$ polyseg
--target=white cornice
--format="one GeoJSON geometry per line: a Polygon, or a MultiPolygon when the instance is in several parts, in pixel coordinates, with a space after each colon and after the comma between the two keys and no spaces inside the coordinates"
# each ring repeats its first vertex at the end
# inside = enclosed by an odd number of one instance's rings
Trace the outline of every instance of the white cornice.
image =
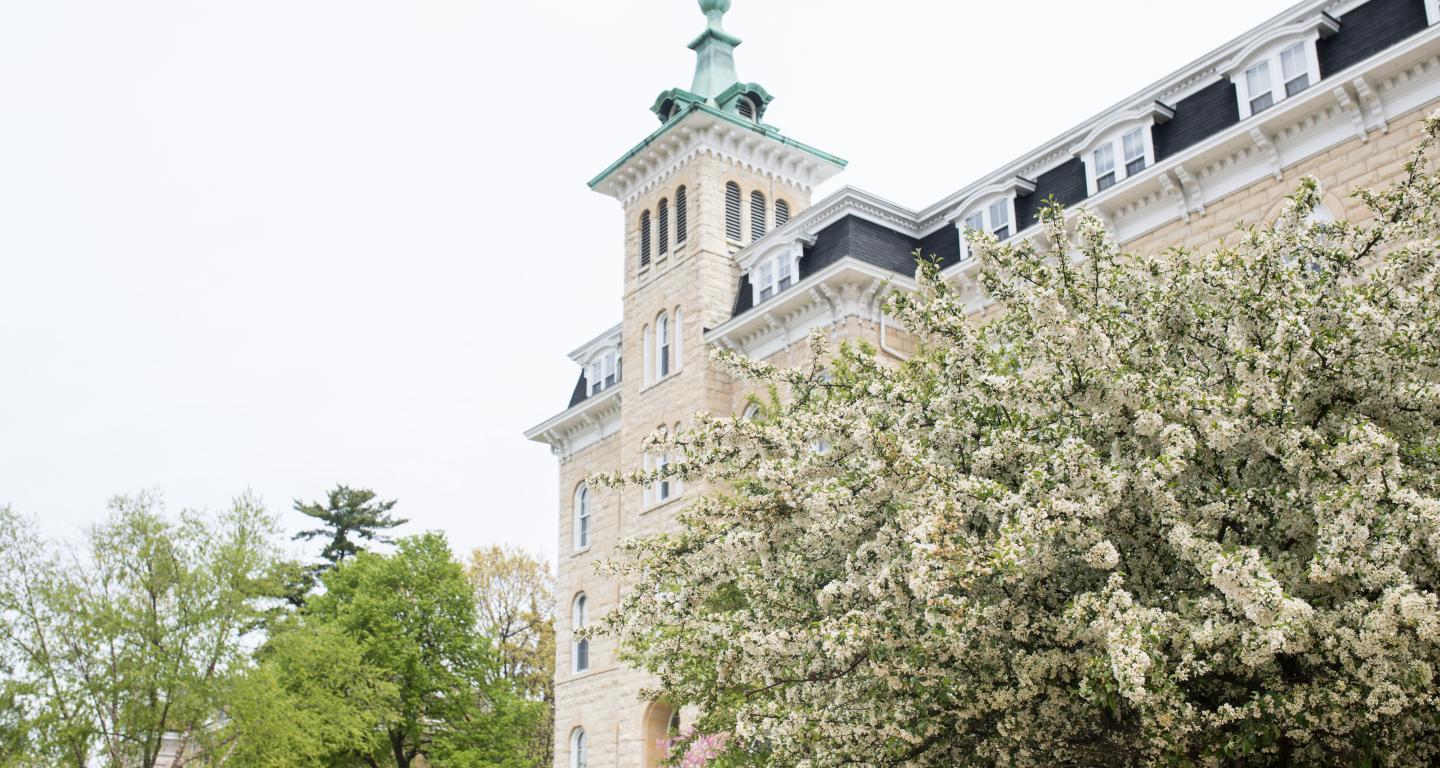
{"type": "Polygon", "coordinates": [[[706,332],[704,337],[706,342],[759,358],[803,340],[810,329],[821,323],[835,324],[848,317],[857,317],[866,322],[878,323],[880,302],[889,288],[909,291],[916,288],[915,280],[862,261],[852,256],[846,256],[766,301],[706,332]]]}
{"type": "Polygon", "coordinates": [[[673,177],[689,160],[705,155],[718,158],[764,178],[777,179],[807,192],[840,172],[843,166],[770,136],[748,130],[702,111],[694,111],[682,118],[647,146],[616,167],[596,189],[619,200],[627,206],[673,177]]]}
{"type": "Polygon", "coordinates": [[[563,459],[584,448],[618,431],[620,423],[621,407],[621,387],[612,388],[589,398],[525,432],[525,438],[550,445],[552,452],[563,459]]]}
{"type": "Polygon", "coordinates": [[[780,249],[790,248],[795,241],[811,239],[833,222],[847,215],[854,215],[917,238],[921,236],[915,212],[868,192],[854,187],[846,186],[799,213],[786,224],[774,230],[737,252],[734,257],[743,272],[748,272],[756,262],[780,249]]]}
{"type": "Polygon", "coordinates": [[[598,353],[609,349],[618,348],[622,340],[621,330],[624,324],[617,324],[569,353],[569,357],[578,364],[585,365],[598,353]]]}
{"type": "Polygon", "coordinates": [[[1242,35],[1207,53],[1040,146],[920,211],[918,217],[920,227],[932,229],[958,206],[971,199],[976,191],[1012,176],[1031,178],[1074,156],[1070,148],[1101,124],[1114,120],[1116,115],[1156,102],[1173,104],[1221,75],[1221,66],[1242,50],[1261,41],[1271,40],[1286,27],[1314,19],[1324,12],[1336,18],[1367,0],[1306,0],[1291,7],[1242,35]]]}

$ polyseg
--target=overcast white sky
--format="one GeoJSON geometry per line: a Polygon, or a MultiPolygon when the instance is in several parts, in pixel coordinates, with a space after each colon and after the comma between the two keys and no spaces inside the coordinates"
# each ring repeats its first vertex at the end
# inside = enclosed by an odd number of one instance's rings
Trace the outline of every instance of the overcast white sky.
{"type": "MultiPolygon", "coordinates": [[[[317,497],[339,481],[398,498],[411,530],[444,529],[457,550],[498,541],[556,553],[556,460],[520,432],[564,408],[578,371],[564,354],[619,320],[622,222],[617,203],[583,184],[658,125],[647,109],[661,89],[689,85],[694,55],[685,46],[704,26],[694,0],[506,3],[484,0],[0,0],[0,502],[40,516],[53,534],[69,536],[101,516],[112,494],[158,487],[172,507],[219,507],[248,486],[299,527],[290,500],[317,497]]],[[[830,187],[850,183],[915,208],[938,199],[1285,8],[1280,0],[1028,2],[736,0],[726,28],[746,40],[736,54],[741,78],[762,83],[777,97],[766,118],[791,136],[851,161],[830,187]]]]}

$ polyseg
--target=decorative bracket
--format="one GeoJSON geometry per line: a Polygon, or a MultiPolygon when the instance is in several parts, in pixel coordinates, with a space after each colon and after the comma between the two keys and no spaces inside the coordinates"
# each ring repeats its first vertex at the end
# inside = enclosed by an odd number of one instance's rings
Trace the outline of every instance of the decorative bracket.
{"type": "Polygon", "coordinates": [[[1174,169],[1175,175],[1179,181],[1181,188],[1188,198],[1189,202],[1189,209],[1204,216],[1205,210],[1203,189],[1187,168],[1182,165],[1177,165],[1174,169]]]}
{"type": "Polygon", "coordinates": [[[1341,110],[1349,116],[1354,127],[1356,135],[1363,143],[1369,141],[1365,125],[1364,117],[1359,107],[1351,98],[1348,92],[1342,84],[1334,87],[1332,91],[1341,110]]]}
{"type": "Polygon", "coordinates": [[[1278,181],[1283,181],[1283,174],[1279,154],[1269,135],[1265,134],[1259,127],[1253,127],[1249,133],[1255,145],[1266,157],[1270,165],[1274,179],[1278,181]]]}
{"type": "Polygon", "coordinates": [[[1189,223],[1190,217],[1184,194],[1181,188],[1177,186],[1168,173],[1162,173],[1157,177],[1161,187],[1166,196],[1170,198],[1184,221],[1189,223]]]}
{"type": "Polygon", "coordinates": [[[1383,103],[1378,94],[1363,76],[1358,76],[1351,81],[1361,103],[1369,113],[1369,117],[1378,127],[1382,134],[1388,133],[1388,117],[1383,103]]]}

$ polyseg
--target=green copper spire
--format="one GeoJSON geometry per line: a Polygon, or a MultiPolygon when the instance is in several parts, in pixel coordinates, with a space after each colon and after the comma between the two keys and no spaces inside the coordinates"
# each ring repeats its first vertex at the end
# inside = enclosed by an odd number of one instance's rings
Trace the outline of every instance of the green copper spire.
{"type": "Polygon", "coordinates": [[[731,0],[699,0],[700,7],[707,17],[707,28],[689,46],[697,55],[697,64],[691,92],[705,100],[711,100],[739,81],[735,70],[734,49],[742,41],[723,30],[723,15],[730,9],[731,0]]]}

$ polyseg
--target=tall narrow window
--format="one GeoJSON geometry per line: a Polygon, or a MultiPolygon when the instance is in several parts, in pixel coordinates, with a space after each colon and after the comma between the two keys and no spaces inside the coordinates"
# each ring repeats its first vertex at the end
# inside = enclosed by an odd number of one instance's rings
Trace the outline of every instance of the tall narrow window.
{"type": "Polygon", "coordinates": [[[1004,240],[1008,238],[1010,233],[1009,208],[1009,199],[1001,199],[991,204],[988,209],[991,230],[998,240],[1004,240]]]}
{"type": "Polygon", "coordinates": [[[1093,152],[1096,184],[1097,191],[1101,191],[1111,186],[1116,182],[1114,149],[1113,144],[1107,143],[1093,152]]]}
{"type": "MultiPolygon", "coordinates": [[[[671,480],[667,477],[663,477],[658,481],[656,503],[665,501],[670,498],[672,489],[671,480]]],[[[656,471],[662,471],[670,464],[670,453],[668,451],[660,453],[656,461],[656,471]]],[[[662,425],[659,430],[664,434],[668,434],[668,430],[662,425]]]]}
{"type": "Polygon", "coordinates": [[[663,378],[670,373],[670,350],[671,346],[670,335],[670,326],[668,316],[662,313],[657,319],[656,324],[656,378],[663,378]]]}
{"type": "Polygon", "coordinates": [[[658,210],[658,253],[662,255],[668,253],[669,247],[669,201],[662,198],[659,203],[658,210]]]}
{"type": "Polygon", "coordinates": [[[778,228],[785,225],[788,221],[790,217],[790,208],[788,202],[782,199],[777,199],[775,203],[775,226],[778,228]]]}
{"type": "Polygon", "coordinates": [[[765,194],[758,190],[753,190],[750,196],[751,228],[751,240],[756,240],[764,236],[766,232],[767,211],[765,194]]]}
{"type": "Polygon", "coordinates": [[[641,244],[640,265],[642,268],[648,266],[651,260],[651,213],[647,210],[642,213],[640,220],[640,240],[641,244]]]}
{"type": "Polygon", "coordinates": [[[597,360],[591,363],[586,374],[590,387],[590,395],[598,394],[604,388],[601,370],[601,362],[597,360]]]}
{"type": "Polygon", "coordinates": [[[1274,99],[1271,89],[1269,64],[1268,60],[1260,62],[1246,71],[1246,86],[1250,101],[1250,114],[1256,114],[1273,105],[1274,99]]]}
{"type": "Polygon", "coordinates": [[[586,736],[583,728],[576,728],[572,733],[570,741],[571,756],[570,759],[570,768],[587,768],[586,741],[586,736]]]}
{"type": "Polygon", "coordinates": [[[679,371],[682,366],[683,338],[683,313],[681,309],[677,307],[674,311],[673,337],[674,357],[674,370],[679,371]]]}
{"type": "Polygon", "coordinates": [[[651,327],[647,325],[642,330],[642,380],[647,386],[654,381],[654,368],[653,355],[651,347],[652,335],[651,327]]]}
{"type": "Polygon", "coordinates": [[[1145,168],[1145,152],[1142,128],[1136,128],[1125,133],[1122,139],[1124,160],[1127,177],[1137,174],[1145,168]]]}
{"type": "Polygon", "coordinates": [[[773,284],[773,264],[768,260],[758,265],[756,272],[756,283],[759,288],[759,300],[762,302],[769,299],[775,292],[773,284]]]}
{"type": "Polygon", "coordinates": [[[726,185],[725,200],[725,229],[727,240],[739,242],[742,237],[741,201],[741,191],[739,185],[729,181],[726,185]]]}
{"type": "Polygon", "coordinates": [[[583,484],[576,490],[574,502],[575,526],[574,545],[577,550],[589,547],[591,538],[590,533],[591,514],[590,507],[590,496],[587,485],[583,484]]]}
{"type": "Polygon", "coordinates": [[[572,648],[573,670],[578,673],[588,670],[589,664],[588,654],[589,644],[588,639],[578,635],[578,631],[584,629],[588,623],[587,598],[583,592],[574,599],[572,623],[572,648]]]}
{"type": "Polygon", "coordinates": [[[792,283],[793,279],[791,258],[787,255],[782,255],[776,258],[777,288],[777,292],[787,289],[792,283]]]}
{"type": "Polygon", "coordinates": [[[618,356],[616,352],[610,351],[604,357],[604,363],[603,367],[605,387],[608,388],[617,384],[619,374],[618,367],[618,356]]]}
{"type": "Polygon", "coordinates": [[[676,190],[675,197],[676,230],[675,241],[677,245],[686,241],[687,237],[687,192],[686,187],[682,186],[676,190]]]}
{"type": "Polygon", "coordinates": [[[974,230],[978,232],[985,232],[984,211],[978,211],[966,217],[964,221],[964,225],[967,230],[974,230]]]}
{"type": "Polygon", "coordinates": [[[1282,75],[1285,87],[1285,95],[1289,97],[1306,89],[1309,85],[1309,70],[1304,43],[1298,43],[1285,49],[1280,56],[1282,75]]]}

